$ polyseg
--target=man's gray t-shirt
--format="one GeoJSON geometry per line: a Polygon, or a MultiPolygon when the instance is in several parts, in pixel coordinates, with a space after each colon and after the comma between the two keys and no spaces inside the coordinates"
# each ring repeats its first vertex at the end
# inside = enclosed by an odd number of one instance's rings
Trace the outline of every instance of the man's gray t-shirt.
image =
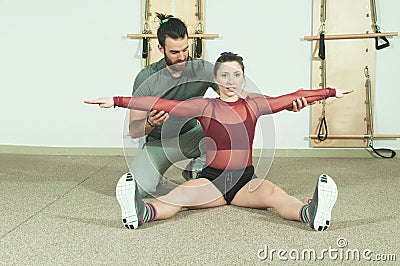
{"type": "MultiPolygon", "coordinates": [[[[176,78],[171,75],[166,66],[164,58],[159,61],[152,64],[141,70],[136,77],[133,87],[132,96],[155,96],[166,99],[177,100],[185,100],[196,97],[202,97],[209,87],[218,90],[218,86],[213,81],[213,71],[214,65],[204,60],[193,59],[189,57],[186,67],[181,76],[176,78]]],[[[149,135],[158,139],[175,137],[188,131],[197,125],[197,121],[194,119],[183,118],[170,115],[167,121],[160,126],[155,127],[149,135]]]]}

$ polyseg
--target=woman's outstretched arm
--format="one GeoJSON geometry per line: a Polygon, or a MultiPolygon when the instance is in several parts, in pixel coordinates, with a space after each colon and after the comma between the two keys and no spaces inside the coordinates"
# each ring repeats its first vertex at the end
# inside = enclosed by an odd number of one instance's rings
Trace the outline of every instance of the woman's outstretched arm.
{"type": "Polygon", "coordinates": [[[288,94],[276,97],[266,98],[265,99],[261,98],[257,99],[257,104],[260,110],[260,114],[265,114],[276,113],[286,109],[292,106],[293,102],[294,101],[299,98],[305,98],[307,102],[313,102],[325,99],[331,97],[341,98],[345,95],[354,91],[352,90],[345,90],[329,88],[324,89],[312,90],[299,90],[295,92],[288,94]],[[266,105],[265,100],[267,103],[266,105]],[[264,101],[264,103],[261,102],[264,101]]]}
{"type": "Polygon", "coordinates": [[[117,96],[112,98],[100,98],[96,100],[85,100],[84,102],[88,104],[98,104],[100,108],[104,108],[119,107],[138,110],[147,111],[151,111],[155,110],[162,111],[178,116],[191,118],[201,116],[205,107],[207,104],[207,99],[201,98],[190,99],[183,101],[173,100],[169,100],[152,96],[147,96],[127,97],[117,96]]]}

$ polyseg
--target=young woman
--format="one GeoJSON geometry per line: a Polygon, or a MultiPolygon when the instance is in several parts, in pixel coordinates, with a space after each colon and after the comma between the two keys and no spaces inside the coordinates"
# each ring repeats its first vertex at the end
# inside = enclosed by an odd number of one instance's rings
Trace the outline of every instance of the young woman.
{"type": "Polygon", "coordinates": [[[90,104],[97,104],[103,108],[109,108],[115,106],[145,111],[162,110],[173,115],[194,118],[198,119],[205,133],[207,149],[206,153],[207,167],[203,169],[201,177],[183,183],[164,196],[160,197],[149,203],[144,203],[138,193],[135,179],[133,175],[128,173],[121,177],[116,188],[117,198],[121,207],[123,224],[131,230],[146,222],[170,218],[184,207],[194,209],[214,207],[230,204],[238,206],[262,209],[273,208],[282,218],[307,223],[314,229],[320,231],[326,230],[330,224],[331,211],[337,197],[337,188],[333,179],[326,175],[321,175],[318,179],[314,194],[309,204],[304,204],[269,181],[255,177],[252,161],[252,146],[257,119],[262,115],[272,114],[290,107],[295,100],[304,97],[309,103],[331,97],[340,98],[353,91],[328,88],[316,90],[302,90],[278,97],[268,98],[261,96],[251,98],[242,96],[244,77],[244,69],[243,58],[233,53],[224,53],[217,59],[214,69],[214,80],[219,85],[220,97],[215,99],[199,98],[184,101],[168,100],[150,96],[101,98],[84,102],[90,104]]]}

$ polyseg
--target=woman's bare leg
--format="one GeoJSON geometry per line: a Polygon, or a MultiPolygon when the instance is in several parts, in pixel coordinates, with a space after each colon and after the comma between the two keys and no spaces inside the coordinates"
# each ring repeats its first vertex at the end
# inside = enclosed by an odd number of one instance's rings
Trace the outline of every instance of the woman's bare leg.
{"type": "Polygon", "coordinates": [[[317,184],[311,201],[306,205],[288,194],[280,188],[273,184],[269,181],[260,179],[254,179],[247,183],[236,195],[232,202],[232,204],[239,206],[257,208],[266,208],[271,207],[275,209],[281,217],[290,220],[295,220],[310,224],[308,225],[316,231],[324,231],[328,229],[331,223],[331,213],[337,198],[338,192],[336,184],[332,178],[326,174],[322,174],[318,178],[317,184]]]}
{"type": "Polygon", "coordinates": [[[304,203],[293,197],[288,195],[284,190],[275,185],[271,182],[267,180],[261,179],[253,179],[240,189],[231,203],[233,205],[244,207],[256,208],[261,209],[271,208],[275,209],[280,216],[285,219],[299,221],[299,213],[304,203]]]}
{"type": "Polygon", "coordinates": [[[215,207],[225,205],[227,204],[221,193],[210,181],[204,178],[199,178],[197,179],[193,179],[183,183],[174,189],[166,195],[159,197],[150,203],[155,207],[157,213],[156,220],[167,219],[173,216],[180,211],[182,207],[193,209],[197,209],[215,207]]]}
{"type": "Polygon", "coordinates": [[[158,198],[151,203],[144,203],[138,189],[134,175],[130,173],[126,173],[118,181],[116,189],[116,196],[121,208],[122,218],[122,222],[125,227],[129,229],[134,229],[146,222],[158,219],[166,219],[171,217],[177,213],[182,207],[195,208],[205,208],[221,206],[227,204],[221,193],[209,180],[204,178],[194,179],[181,184],[166,195],[158,198]]]}

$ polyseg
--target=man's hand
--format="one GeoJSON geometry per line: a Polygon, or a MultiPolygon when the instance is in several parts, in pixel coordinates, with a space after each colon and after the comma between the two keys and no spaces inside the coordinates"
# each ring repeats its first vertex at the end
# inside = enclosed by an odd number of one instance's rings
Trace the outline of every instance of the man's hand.
{"type": "MultiPolygon", "coordinates": [[[[309,105],[311,105],[315,103],[316,102],[308,103],[307,100],[303,97],[301,98],[299,98],[295,101],[293,101],[292,106],[293,107],[286,109],[289,111],[298,112],[305,107],[309,105]]],[[[305,90],[302,88],[300,88],[298,91],[305,90]]]]}
{"type": "Polygon", "coordinates": [[[152,127],[159,126],[165,122],[168,119],[169,115],[169,114],[164,111],[160,111],[154,110],[148,113],[147,121],[152,127]]]}
{"type": "MultiPolygon", "coordinates": [[[[299,98],[295,101],[293,101],[292,106],[293,107],[286,109],[289,111],[298,112],[302,109],[308,105],[308,104],[307,100],[303,97],[301,98],[299,98]]],[[[311,104],[313,104],[312,102],[311,104]]]]}

